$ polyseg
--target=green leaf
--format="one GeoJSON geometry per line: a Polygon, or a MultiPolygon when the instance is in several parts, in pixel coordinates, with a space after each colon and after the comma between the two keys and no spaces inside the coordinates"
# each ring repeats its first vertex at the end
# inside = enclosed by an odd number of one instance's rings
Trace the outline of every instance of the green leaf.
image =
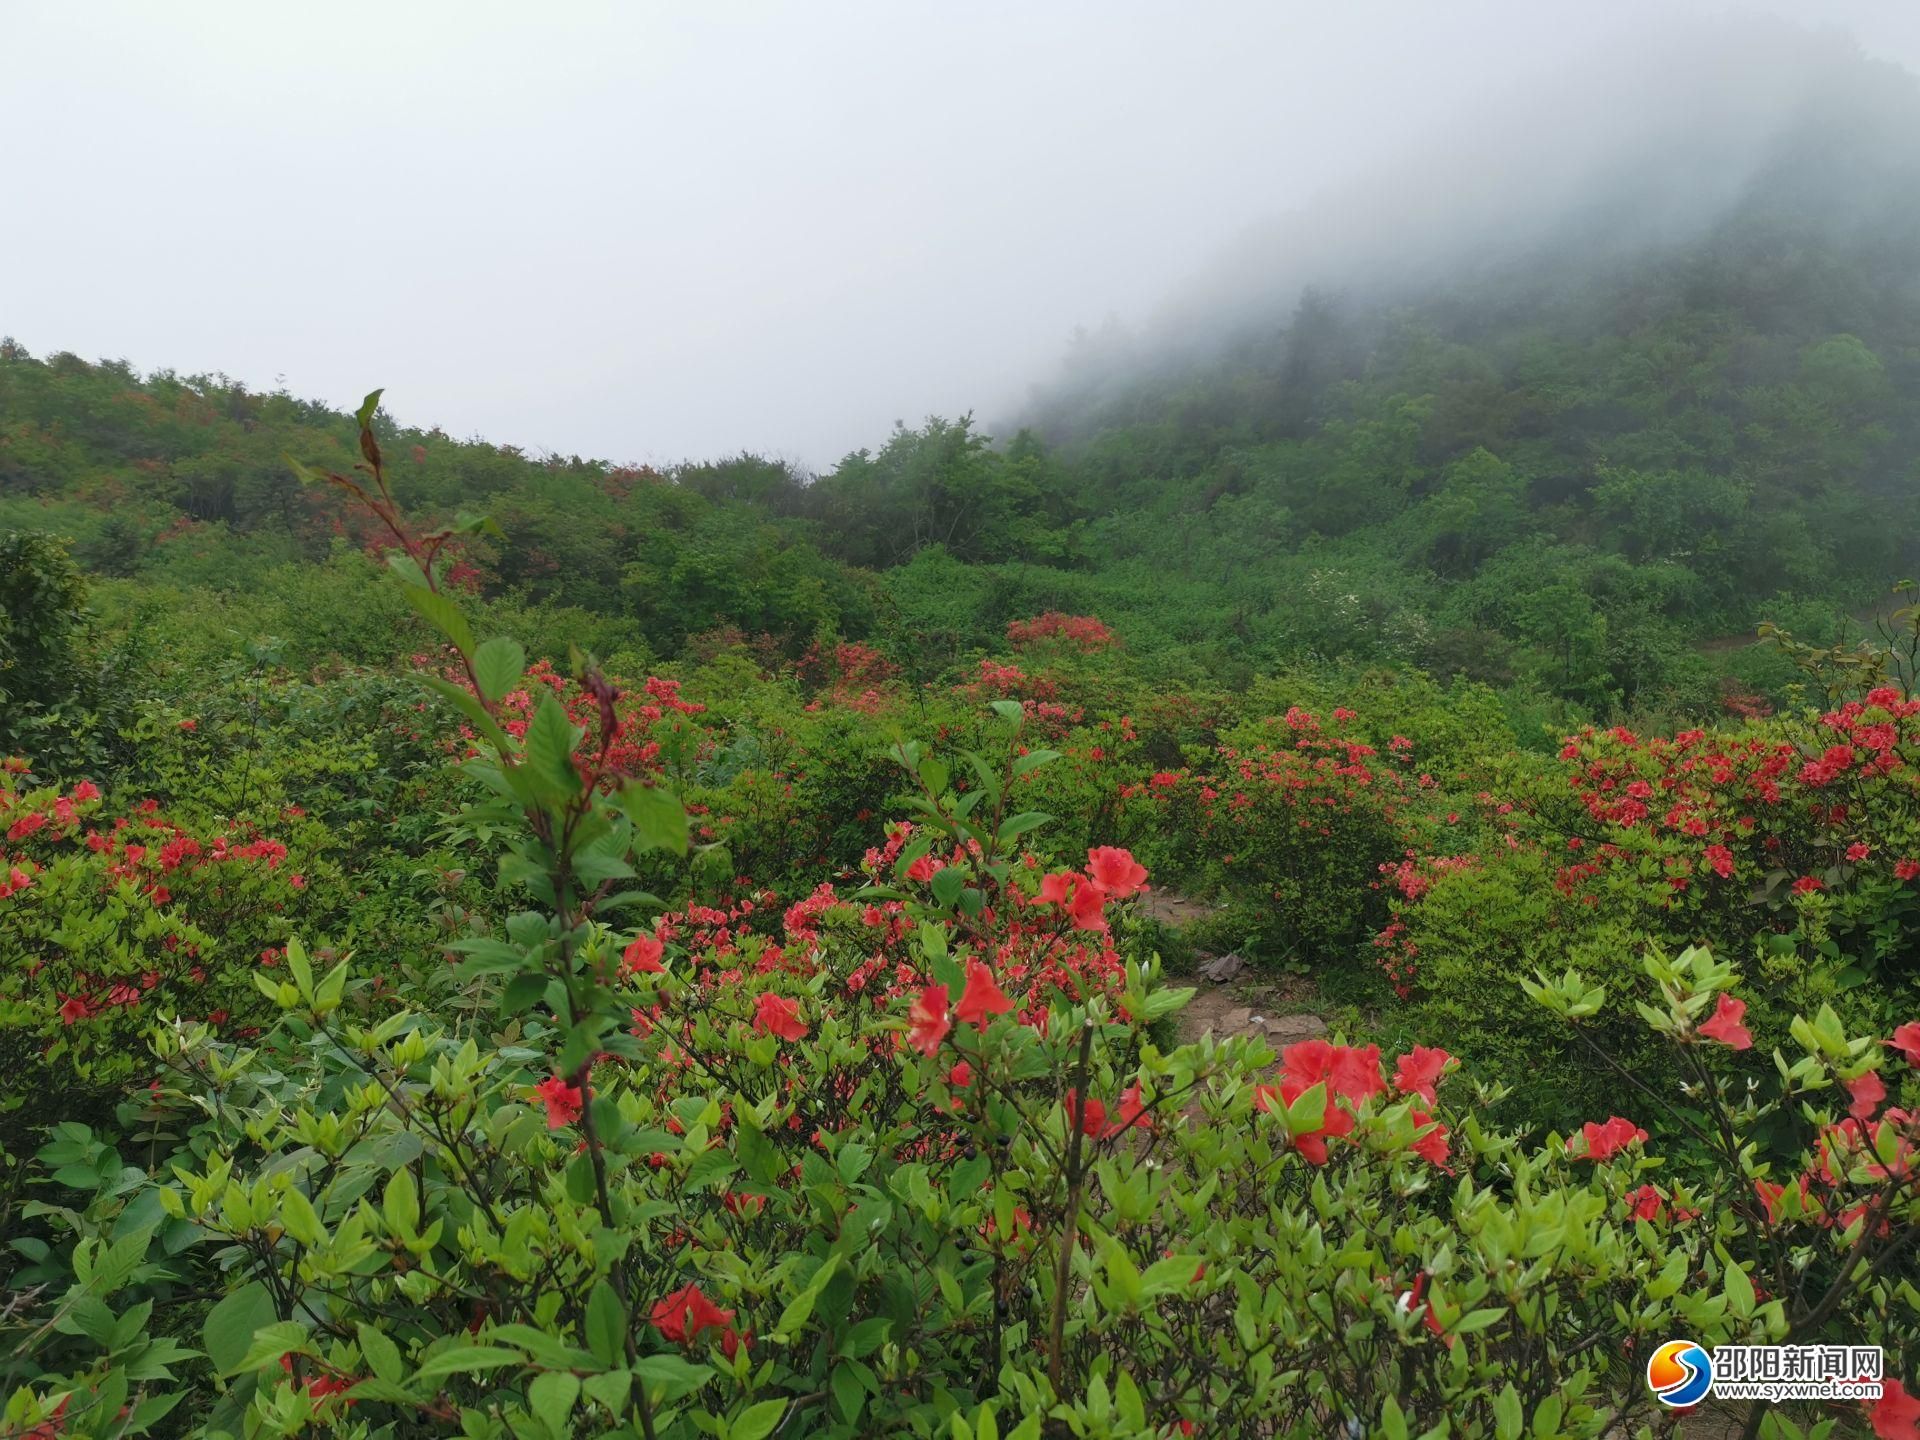
{"type": "Polygon", "coordinates": [[[1497,1440],[1519,1440],[1524,1428],[1524,1412],[1521,1400],[1515,1388],[1510,1381],[1495,1398],[1494,1407],[1497,1440]]]}
{"type": "Polygon", "coordinates": [[[368,428],[378,409],[384,391],[383,387],[374,390],[365,396],[355,415],[357,425],[362,429],[368,428]]]}
{"type": "Polygon", "coordinates": [[[439,676],[417,673],[415,678],[448,703],[470,722],[500,753],[512,754],[516,748],[508,735],[493,719],[470,691],[439,676]]]}
{"type": "Polygon", "coordinates": [[[705,1365],[696,1365],[678,1356],[666,1354],[657,1354],[644,1357],[635,1363],[634,1371],[646,1386],[649,1394],[659,1403],[668,1403],[700,1388],[712,1376],[712,1367],[705,1365]]]}
{"type": "Polygon", "coordinates": [[[1032,751],[1015,759],[1011,767],[1011,773],[1016,777],[1025,775],[1060,758],[1060,753],[1052,750],[1041,749],[1032,751]]]}
{"type": "Polygon", "coordinates": [[[1039,812],[1025,812],[1007,818],[999,827],[996,838],[1002,844],[1051,822],[1055,817],[1039,812]]]}
{"type": "Polygon", "coordinates": [[[426,1358],[414,1375],[416,1379],[424,1379],[460,1373],[473,1373],[523,1363],[523,1358],[517,1351],[495,1346],[458,1345],[426,1358]]]}
{"type": "Polygon", "coordinates": [[[278,1319],[271,1295],[263,1284],[255,1281],[224,1297],[208,1314],[202,1328],[203,1347],[219,1374],[230,1374],[239,1369],[255,1334],[278,1319]]]}
{"type": "Polygon", "coordinates": [[[416,1236],[420,1213],[417,1185],[410,1170],[403,1167],[394,1171],[383,1192],[383,1214],[387,1224],[396,1234],[406,1238],[416,1236]]]}
{"type": "Polygon", "coordinates": [[[405,585],[402,592],[411,607],[445,636],[465,657],[474,654],[474,640],[469,624],[457,605],[443,595],[423,586],[405,585]]]}
{"type": "Polygon", "coordinates": [[[1285,1118],[1290,1134],[1296,1136],[1316,1133],[1324,1127],[1328,1096],[1325,1082],[1317,1082],[1301,1093],[1291,1104],[1286,1106],[1285,1118]]]}
{"type": "Polygon", "coordinates": [[[488,702],[497,701],[510,690],[525,671],[525,652],[523,647],[509,637],[497,636],[481,644],[474,653],[473,662],[481,693],[488,702]]]}
{"type": "Polygon", "coordinates": [[[763,1440],[773,1433],[789,1403],[782,1397],[754,1404],[735,1419],[727,1432],[731,1440],[763,1440]]]}
{"type": "Polygon", "coordinates": [[[307,1196],[296,1187],[289,1187],[280,1198],[280,1216],[286,1233],[302,1244],[312,1248],[325,1242],[326,1232],[307,1196]]]}
{"type": "Polygon", "coordinates": [[[1756,1299],[1755,1289],[1750,1278],[1738,1263],[1729,1262],[1726,1267],[1724,1282],[1729,1306],[1735,1317],[1744,1318],[1752,1314],[1756,1299]]]}
{"type": "Polygon", "coordinates": [[[270,1363],[276,1363],[287,1353],[305,1350],[308,1346],[309,1328],[301,1321],[278,1321],[264,1325],[252,1333],[241,1360],[227,1373],[252,1371],[270,1363]]]}
{"type": "Polygon", "coordinates": [[[966,883],[966,874],[963,869],[953,866],[948,866],[936,872],[931,879],[930,886],[934,899],[943,906],[950,906],[958,899],[966,883]]]}
{"type": "Polygon", "coordinates": [[[551,1372],[540,1375],[532,1382],[528,1391],[529,1407],[532,1413],[548,1421],[564,1433],[566,1429],[565,1422],[572,1410],[580,1392],[580,1380],[576,1375],[564,1372],[551,1372]]]}
{"type": "Polygon", "coordinates": [[[585,1332],[588,1347],[600,1365],[612,1367],[622,1358],[626,1315],[624,1307],[610,1284],[601,1279],[594,1286],[588,1299],[585,1332]]]}
{"type": "Polygon", "coordinates": [[[604,1372],[588,1377],[583,1383],[582,1388],[586,1396],[595,1401],[618,1417],[625,1409],[633,1375],[624,1368],[604,1372]]]}
{"type": "Polygon", "coordinates": [[[672,792],[663,786],[634,785],[622,790],[615,801],[634,824],[636,849],[663,849],[677,855],[686,855],[689,839],[689,822],[684,806],[672,792]]]}
{"type": "Polygon", "coordinates": [[[571,758],[583,732],[571,722],[563,706],[550,693],[543,696],[528,727],[525,738],[525,769],[542,800],[569,799],[581,792],[581,781],[571,758]]]}
{"type": "Polygon", "coordinates": [[[397,1345],[383,1332],[363,1322],[357,1326],[357,1336],[361,1353],[376,1377],[384,1381],[397,1384],[402,1380],[404,1373],[403,1357],[397,1345]]]}

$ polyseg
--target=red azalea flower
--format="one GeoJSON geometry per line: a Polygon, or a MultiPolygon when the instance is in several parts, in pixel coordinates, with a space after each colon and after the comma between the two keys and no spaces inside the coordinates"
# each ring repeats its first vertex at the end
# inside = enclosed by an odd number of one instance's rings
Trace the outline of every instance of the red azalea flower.
{"type": "Polygon", "coordinates": [[[1911,1021],[1900,1026],[1893,1032],[1889,1043],[1903,1054],[1909,1064],[1920,1067],[1920,1021],[1911,1021]]]}
{"type": "Polygon", "coordinates": [[[1870,1118],[1881,1103],[1885,1100],[1887,1093],[1884,1083],[1876,1071],[1869,1070],[1858,1077],[1844,1083],[1852,1102],[1848,1112],[1853,1118],[1864,1121],[1870,1118]]]}
{"type": "Polygon", "coordinates": [[[1920,876],[1920,859],[1904,858],[1895,863],[1893,868],[1896,878],[1903,881],[1908,881],[1920,876]]]}
{"type": "Polygon", "coordinates": [[[663,1298],[651,1310],[649,1320],[663,1337],[676,1343],[688,1343],[697,1339],[702,1332],[709,1329],[722,1329],[731,1325],[736,1311],[717,1307],[693,1282],[663,1298]]]}
{"type": "Polygon", "coordinates": [[[1115,899],[1124,899],[1138,891],[1146,881],[1148,873],[1144,867],[1138,864],[1128,850],[1112,846],[1089,849],[1087,872],[1095,884],[1106,891],[1115,899]]]}
{"type": "Polygon", "coordinates": [[[582,1093],[580,1088],[554,1075],[533,1088],[533,1096],[546,1104],[548,1128],[557,1129],[579,1120],[582,1109],[582,1093]]]}
{"type": "Polygon", "coordinates": [[[1614,1116],[1603,1124],[1588,1122],[1581,1127],[1586,1147],[1584,1155],[1573,1158],[1585,1158],[1596,1162],[1605,1161],[1635,1141],[1644,1142],[1648,1137],[1647,1132],[1622,1117],[1614,1116]]]}
{"type": "Polygon", "coordinates": [[[950,1088],[962,1089],[970,1087],[972,1076],[972,1069],[969,1062],[961,1061],[954,1065],[950,1070],[947,1078],[950,1088]]]}
{"type": "Polygon", "coordinates": [[[69,997],[60,1005],[58,1013],[63,1024],[70,1025],[87,1018],[93,1013],[87,1001],[79,997],[69,997]]]}
{"type": "Polygon", "coordinates": [[[1845,853],[1848,860],[1855,863],[1866,860],[1871,853],[1871,847],[1864,842],[1855,842],[1849,845],[1845,853]]]}
{"type": "Polygon", "coordinates": [[[809,1028],[800,1018],[800,1008],[797,1001],[770,993],[761,993],[756,1002],[756,1012],[753,1024],[755,1030],[772,1034],[786,1041],[797,1041],[808,1033],[809,1028]]]}
{"type": "Polygon", "coordinates": [[[1662,1210],[1662,1198],[1658,1190],[1651,1184],[1643,1184],[1627,1195],[1630,1217],[1636,1220],[1654,1220],[1659,1218],[1662,1210]]]}
{"type": "Polygon", "coordinates": [[[1752,1048],[1753,1041],[1750,1031],[1742,1023],[1746,1007],[1744,1001],[1724,992],[1719,995],[1715,1011],[1711,1018],[1698,1026],[1698,1032],[1707,1038],[1729,1046],[1738,1052],[1752,1048]]]}
{"type": "Polygon", "coordinates": [[[962,1024],[973,1023],[984,1029],[993,1015],[1006,1013],[1013,1009],[1013,1001],[999,989],[989,968],[977,959],[969,959],[966,969],[966,984],[963,996],[953,1011],[953,1022],[962,1024]]]}
{"type": "Polygon", "coordinates": [[[628,974],[647,973],[666,973],[662,961],[664,947],[660,941],[651,935],[641,934],[626,946],[622,958],[623,971],[628,974]]]}
{"type": "Polygon", "coordinates": [[[1871,1406],[1871,1423],[1877,1440],[1920,1440],[1920,1398],[1908,1392],[1899,1380],[1888,1379],[1883,1383],[1882,1396],[1871,1406]]]}
{"type": "Polygon", "coordinates": [[[1101,1138],[1112,1138],[1130,1128],[1150,1128],[1151,1122],[1142,1100],[1140,1085],[1136,1082],[1122,1091],[1118,1110],[1112,1122],[1105,1127],[1101,1138]]]}
{"type": "Polygon", "coordinates": [[[1806,894],[1816,892],[1825,888],[1823,881],[1813,876],[1802,876],[1795,880],[1791,888],[1792,892],[1796,894],[1806,894]]]}
{"type": "Polygon", "coordinates": [[[1447,1127],[1434,1122],[1432,1116],[1418,1109],[1414,1109],[1411,1116],[1417,1126],[1424,1127],[1410,1146],[1411,1152],[1424,1158],[1437,1168],[1444,1170],[1448,1169],[1449,1147],[1449,1132],[1447,1127]]]}
{"type": "Polygon", "coordinates": [[[1100,886],[1084,877],[1075,877],[1079,882],[1076,887],[1070,905],[1070,912],[1074,927],[1085,930],[1104,930],[1107,924],[1103,911],[1107,896],[1100,886]]]}
{"type": "Polygon", "coordinates": [[[1099,1138],[1106,1126],[1106,1108],[1104,1102],[1091,1098],[1086,1100],[1083,1107],[1076,1091],[1069,1089],[1066,1098],[1066,1109],[1070,1124],[1077,1126],[1088,1137],[1099,1138]]]}
{"type": "Polygon", "coordinates": [[[1403,1094],[1418,1095],[1431,1105],[1436,1101],[1436,1086],[1452,1057],[1443,1048],[1416,1046],[1409,1052],[1400,1057],[1396,1065],[1394,1080],[1395,1087],[1403,1094]]]}
{"type": "Polygon", "coordinates": [[[932,1056],[951,1029],[948,1002],[948,987],[944,984],[928,985],[909,1010],[908,1040],[910,1045],[924,1055],[932,1056]]]}

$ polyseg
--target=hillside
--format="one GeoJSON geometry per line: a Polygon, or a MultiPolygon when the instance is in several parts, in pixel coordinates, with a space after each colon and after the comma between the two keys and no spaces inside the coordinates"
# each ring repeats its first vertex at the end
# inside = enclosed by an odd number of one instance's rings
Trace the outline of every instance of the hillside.
{"type": "MultiPolygon", "coordinates": [[[[1534,217],[1508,242],[1384,283],[1326,263],[1338,287],[1284,288],[1299,260],[1263,275],[1256,236],[1221,264],[1208,294],[1132,340],[1086,340],[999,446],[965,418],[903,430],[816,478],[748,456],[657,471],[545,456],[381,421],[403,502],[435,515],[490,509],[510,538],[470,545],[464,573],[485,596],[576,610],[609,647],[669,658],[741,637],[792,660],[819,638],[863,639],[931,677],[998,645],[1008,622],[1047,610],[1100,614],[1153,674],[1243,686],[1257,673],[1308,660],[1399,664],[1513,687],[1590,713],[1711,713],[1729,692],[1778,696],[1790,676],[1769,654],[1729,644],[1768,618],[1819,640],[1914,568],[1920,387],[1920,190],[1903,140],[1919,112],[1911,76],[1832,56],[1793,121],[1747,158],[1710,213],[1653,229],[1635,219],[1725,154],[1703,142],[1552,223],[1534,217]]],[[[12,345],[0,352],[0,520],[65,533],[95,573],[257,596],[271,631],[275,595],[301,586],[287,565],[347,564],[331,547],[365,545],[301,493],[282,456],[317,463],[351,446],[349,417],[285,395],[61,355],[37,362],[12,345]]],[[[347,627],[348,658],[373,658],[347,627]]]]}
{"type": "Polygon", "coordinates": [[[449,436],[376,389],[352,412],[215,377],[0,349],[0,1439],[866,1440],[1234,1439],[1603,1440],[1736,1431],[1749,1440],[1920,1439],[1920,617],[1895,579],[1920,563],[1920,216],[1913,81],[1829,48],[1781,54],[1755,102],[1665,56],[1643,86],[1684,101],[1637,117],[1659,164],[1541,145],[1496,215],[1450,173],[1410,189],[1398,229],[1250,238],[1137,337],[1089,340],[999,437],[964,416],[901,427],[819,475],[751,453],[647,468],[449,436]],[[1787,1346],[1815,1389],[1717,1390],[1758,1347],[1787,1346]],[[1455,229],[1387,263],[1380,251],[1437,203],[1455,229]]]}

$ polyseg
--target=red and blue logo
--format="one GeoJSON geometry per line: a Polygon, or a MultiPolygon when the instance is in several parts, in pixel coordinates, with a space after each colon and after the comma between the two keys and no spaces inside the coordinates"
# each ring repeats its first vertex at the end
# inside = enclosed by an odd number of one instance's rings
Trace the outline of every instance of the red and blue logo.
{"type": "Polygon", "coordinates": [[[1712,1386],[1712,1360],[1707,1351],[1693,1341],[1666,1341],[1654,1351],[1647,1364],[1646,1375],[1648,1385],[1661,1404],[1675,1408],[1693,1406],[1704,1399],[1712,1386]]]}

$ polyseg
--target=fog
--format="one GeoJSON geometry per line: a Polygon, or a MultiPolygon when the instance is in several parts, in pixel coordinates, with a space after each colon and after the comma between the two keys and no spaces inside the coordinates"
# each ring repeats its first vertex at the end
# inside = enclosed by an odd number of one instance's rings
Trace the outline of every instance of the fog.
{"type": "Polygon", "coordinates": [[[755,449],[819,468],[929,413],[1004,416],[1057,367],[1077,326],[1192,338],[1309,284],[1416,273],[1568,229],[1601,185],[1648,175],[1618,233],[1656,236],[1695,224],[1734,197],[1776,123],[1805,99],[1799,54],[1863,53],[1920,69],[1920,9],[1898,0],[1811,0],[1750,12],[1692,3],[1307,3],[787,4],[150,4],[14,0],[0,8],[5,220],[0,226],[0,329],[32,349],[204,372],[348,406],[375,384],[405,421],[561,453],[654,463],[755,449]],[[1755,13],[1826,31],[1802,47],[1755,13]]]}

